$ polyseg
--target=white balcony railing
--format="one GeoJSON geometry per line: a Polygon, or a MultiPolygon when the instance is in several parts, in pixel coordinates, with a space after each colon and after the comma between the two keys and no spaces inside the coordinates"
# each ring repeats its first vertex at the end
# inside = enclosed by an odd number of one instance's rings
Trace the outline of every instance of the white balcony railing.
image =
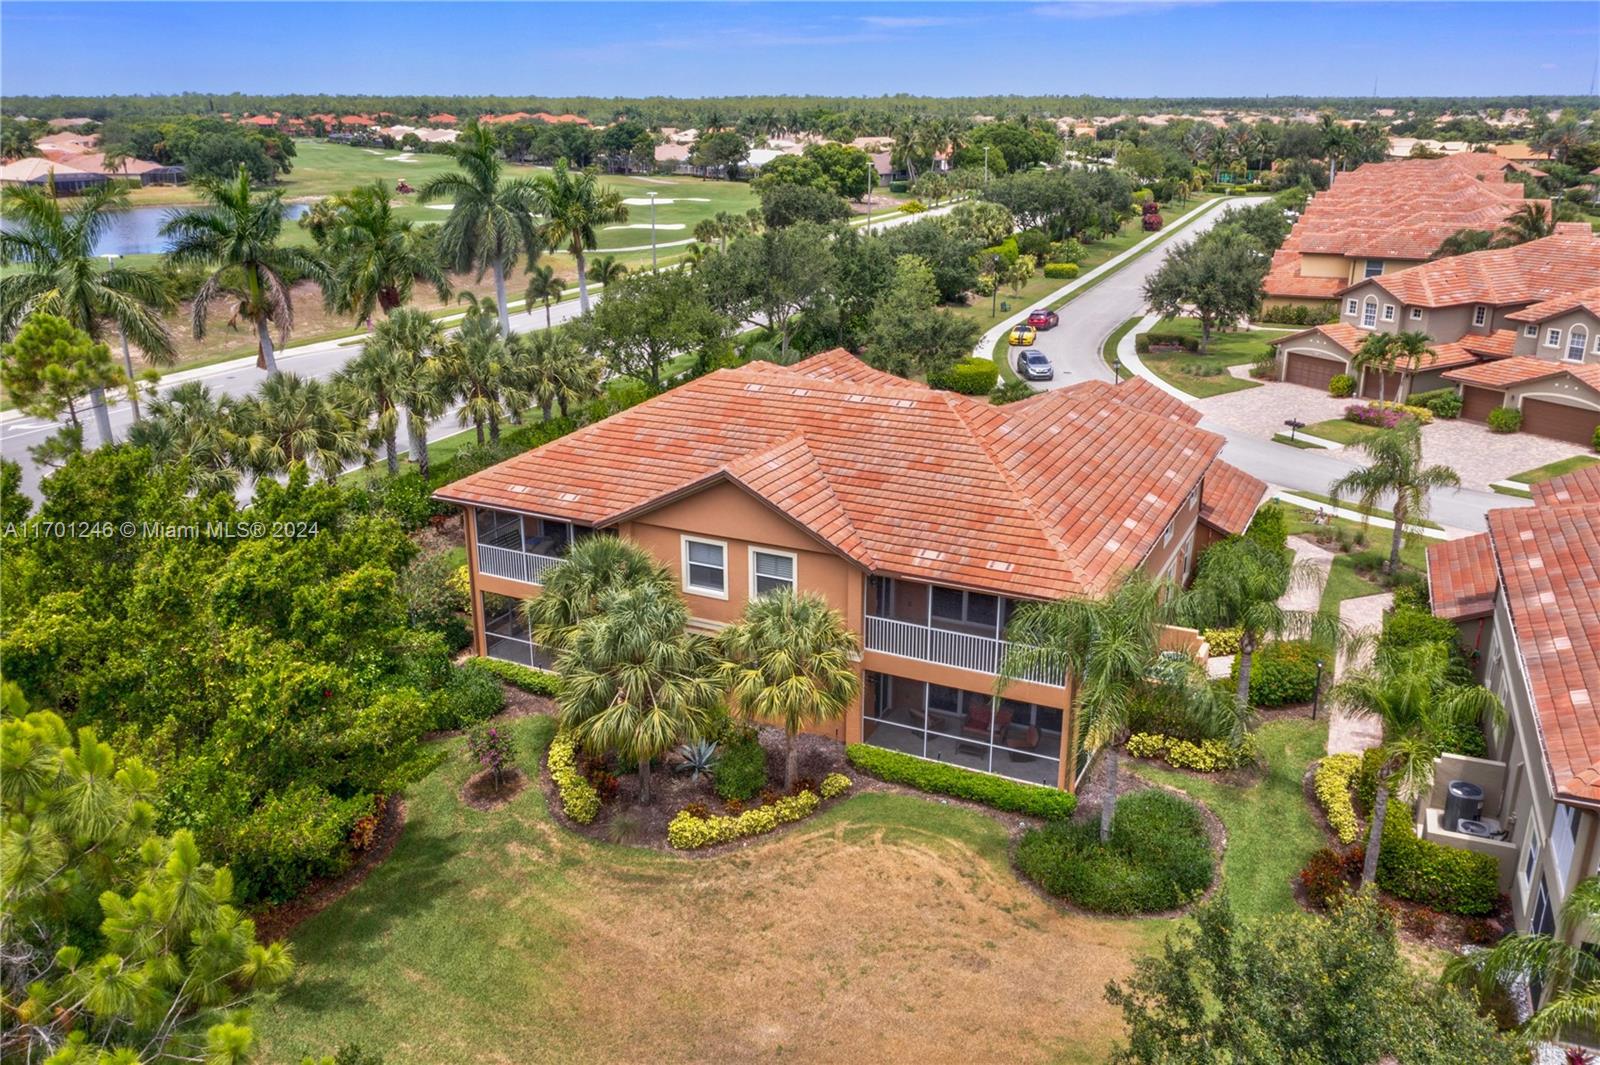
{"type": "MultiPolygon", "coordinates": [[[[928,626],[891,618],[868,616],[866,620],[866,648],[911,659],[957,667],[997,676],[1009,645],[1008,641],[928,626]]],[[[1065,684],[1062,670],[1037,668],[1023,674],[1020,679],[1057,686],[1065,684]]]]}
{"type": "Polygon", "coordinates": [[[479,543],[477,547],[479,572],[485,575],[499,577],[534,585],[542,584],[543,574],[563,560],[557,557],[542,555],[479,543]]]}

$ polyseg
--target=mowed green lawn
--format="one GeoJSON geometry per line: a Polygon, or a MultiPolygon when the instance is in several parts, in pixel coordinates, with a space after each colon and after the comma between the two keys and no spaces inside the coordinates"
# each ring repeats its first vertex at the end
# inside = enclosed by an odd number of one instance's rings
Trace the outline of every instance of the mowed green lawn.
{"type": "MultiPolygon", "coordinates": [[[[1121,1030],[1118,1015],[1102,997],[1107,981],[1126,977],[1136,957],[1153,949],[1173,922],[1104,920],[1065,913],[1022,882],[1008,864],[1009,832],[1002,819],[922,797],[877,792],[851,796],[789,830],[719,855],[695,858],[593,842],[552,823],[542,790],[530,787],[496,812],[468,808],[457,795],[472,770],[460,740],[451,740],[446,763],[407,793],[407,823],[393,853],[365,882],[292,934],[298,970],[292,983],[253,1011],[263,1061],[292,1062],[354,1041],[395,1065],[411,1063],[672,1061],[769,1062],[942,1061],[1101,1062],[1121,1030]]],[[[527,765],[535,767],[554,729],[550,718],[532,717],[509,722],[527,765]]]]}
{"type": "MultiPolygon", "coordinates": [[[[1185,350],[1174,352],[1155,352],[1141,356],[1146,366],[1168,383],[1198,398],[1203,398],[1258,387],[1260,382],[1234,377],[1227,371],[1232,367],[1252,364],[1271,353],[1270,341],[1281,334],[1276,332],[1248,330],[1226,332],[1214,330],[1210,338],[1209,351],[1203,354],[1185,350]]],[[[1198,341],[1201,335],[1200,322],[1192,318],[1163,319],[1151,331],[1182,335],[1198,341]]]]}

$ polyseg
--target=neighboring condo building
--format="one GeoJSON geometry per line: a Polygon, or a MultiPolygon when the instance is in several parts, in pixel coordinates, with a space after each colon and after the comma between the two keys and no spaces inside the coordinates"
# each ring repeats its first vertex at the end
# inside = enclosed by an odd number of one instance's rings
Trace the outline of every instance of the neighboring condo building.
{"type": "MultiPolygon", "coordinates": [[[[842,722],[818,731],[1017,779],[1070,789],[1077,776],[1068,678],[1042,674],[1018,680],[994,698],[1008,620],[1020,603],[1104,592],[1131,568],[1182,581],[1208,539],[1243,531],[1265,495],[1266,485],[1218,460],[1223,439],[1194,426],[1199,414],[1144,382],[1082,384],[1000,407],[875,371],[841,349],[784,368],[763,362],[720,370],[441,489],[436,495],[465,509],[477,653],[544,666],[549,660],[529,640],[521,608],[574,539],[610,531],[644,546],[675,574],[697,628],[712,631],[740,617],[747,599],[782,587],[820,595],[839,611],[860,642],[861,699],[842,722]]],[[[1172,629],[1173,646],[1200,647],[1192,631],[1172,629]]]]}

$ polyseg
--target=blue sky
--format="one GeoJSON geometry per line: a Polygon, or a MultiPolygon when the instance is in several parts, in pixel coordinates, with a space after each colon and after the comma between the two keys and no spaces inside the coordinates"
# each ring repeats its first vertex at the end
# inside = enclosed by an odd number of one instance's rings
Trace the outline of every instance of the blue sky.
{"type": "Polygon", "coordinates": [[[1600,2],[1564,3],[990,3],[467,4],[40,3],[6,0],[0,11],[0,93],[282,92],[461,93],[628,96],[811,93],[848,95],[1021,93],[1117,95],[1363,95],[1413,95],[1589,92],[1600,52],[1600,2]]]}

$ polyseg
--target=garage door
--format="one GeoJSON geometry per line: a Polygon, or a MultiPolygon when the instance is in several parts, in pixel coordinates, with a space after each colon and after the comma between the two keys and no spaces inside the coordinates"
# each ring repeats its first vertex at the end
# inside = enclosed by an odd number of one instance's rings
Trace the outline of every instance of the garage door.
{"type": "Polygon", "coordinates": [[[1504,404],[1504,392],[1468,386],[1463,389],[1463,406],[1460,417],[1479,422],[1486,421],[1490,411],[1504,404]]]}
{"type": "Polygon", "coordinates": [[[1587,446],[1592,443],[1596,429],[1600,424],[1600,411],[1575,407],[1548,401],[1527,398],[1522,401],[1523,431],[1587,446]]]}
{"type": "Polygon", "coordinates": [[[1289,353],[1286,357],[1284,380],[1289,383],[1307,386],[1326,391],[1331,378],[1342,372],[1344,368],[1340,362],[1301,353],[1289,353]]]}
{"type": "Polygon", "coordinates": [[[1389,401],[1395,401],[1399,394],[1406,375],[1395,372],[1385,374],[1374,370],[1368,370],[1362,388],[1362,394],[1364,398],[1377,399],[1381,395],[1389,401]]]}

